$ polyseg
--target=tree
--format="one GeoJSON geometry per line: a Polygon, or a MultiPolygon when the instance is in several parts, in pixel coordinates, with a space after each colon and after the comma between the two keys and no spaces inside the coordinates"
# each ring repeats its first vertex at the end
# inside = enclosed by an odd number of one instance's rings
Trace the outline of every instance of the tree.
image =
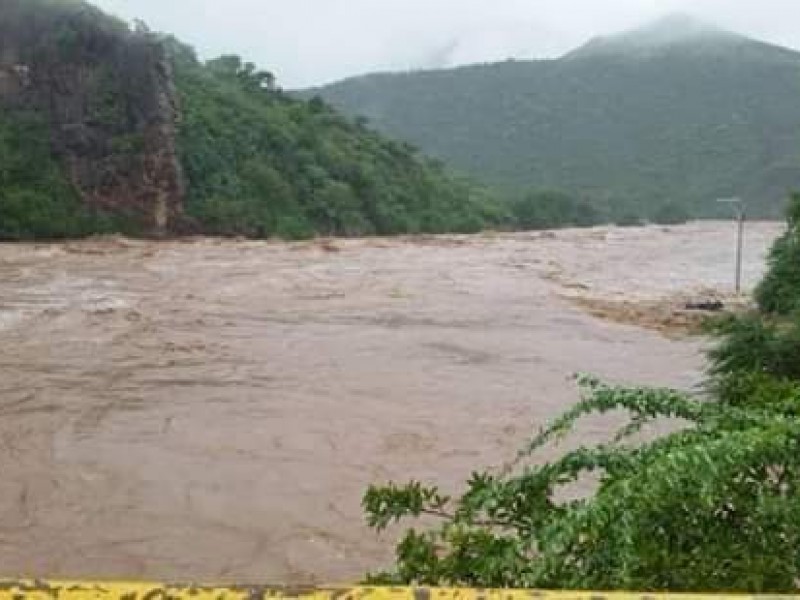
{"type": "Polygon", "coordinates": [[[767,274],[756,289],[755,297],[761,309],[768,314],[785,315],[800,310],[800,194],[793,194],[787,213],[787,231],[773,247],[768,258],[769,269],[767,274]]]}
{"type": "Polygon", "coordinates": [[[230,55],[223,55],[215,59],[207,61],[206,65],[212,73],[222,76],[237,76],[243,67],[241,57],[232,54],[230,55]]]}
{"type": "Polygon", "coordinates": [[[144,20],[138,19],[133,19],[133,30],[135,34],[142,35],[149,35],[153,32],[144,20]]]}

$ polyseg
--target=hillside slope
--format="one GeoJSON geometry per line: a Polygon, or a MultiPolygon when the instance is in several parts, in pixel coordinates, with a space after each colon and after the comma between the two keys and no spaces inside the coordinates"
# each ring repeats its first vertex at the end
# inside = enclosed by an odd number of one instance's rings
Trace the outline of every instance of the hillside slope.
{"type": "Polygon", "coordinates": [[[413,232],[474,231],[500,218],[500,211],[482,190],[456,179],[403,143],[394,142],[340,115],[320,101],[304,102],[291,98],[277,87],[271,74],[230,55],[202,64],[191,49],[173,38],[149,31],[141,22],[133,28],[80,0],[0,0],[0,239],[73,236],[108,230],[148,234],[205,233],[231,235],[305,237],[316,233],[342,235],[413,232]]]}
{"type": "Polygon", "coordinates": [[[559,188],[647,213],[668,201],[683,201],[697,214],[713,213],[715,197],[735,195],[746,197],[760,214],[777,216],[790,189],[800,181],[800,54],[762,43],[682,17],[671,17],[648,27],[621,35],[597,39],[558,60],[506,62],[439,71],[367,75],[303,93],[318,95],[349,114],[366,116],[379,130],[411,142],[431,154],[490,183],[511,188],[559,188]]]}
{"type": "Polygon", "coordinates": [[[500,218],[500,211],[484,192],[445,173],[442,167],[424,158],[406,145],[388,139],[339,114],[320,101],[300,102],[277,89],[271,76],[231,55],[202,65],[187,48],[173,43],[174,65],[182,112],[178,133],[178,146],[188,185],[186,212],[210,233],[264,236],[304,237],[315,232],[330,235],[392,234],[414,232],[476,231],[500,218]]]}

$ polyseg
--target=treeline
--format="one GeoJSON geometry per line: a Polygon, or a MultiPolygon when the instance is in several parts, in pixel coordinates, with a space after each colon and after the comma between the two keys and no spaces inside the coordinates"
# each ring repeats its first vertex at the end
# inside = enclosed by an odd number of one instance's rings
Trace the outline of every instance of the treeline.
{"type": "Polygon", "coordinates": [[[685,223],[692,218],[690,211],[683,205],[677,202],[668,202],[654,207],[649,211],[644,211],[639,207],[620,202],[603,202],[575,196],[561,191],[543,190],[535,190],[507,201],[509,210],[507,224],[512,229],[527,230],[553,229],[567,227],[588,227],[605,224],[615,224],[621,226],[634,226],[649,223],[672,225],[685,223]]]}
{"type": "Polygon", "coordinates": [[[698,395],[664,389],[616,387],[587,376],[580,376],[581,402],[530,438],[512,462],[502,469],[475,472],[459,496],[446,495],[435,486],[418,482],[372,486],[363,498],[369,526],[380,530],[401,519],[428,518],[423,529],[410,529],[398,545],[394,569],[368,578],[372,583],[521,588],[714,592],[796,593],[800,587],[800,320],[800,196],[792,198],[786,234],[777,241],[769,257],[769,271],[756,291],[757,309],[745,314],[725,317],[710,324],[718,343],[710,353],[706,388],[698,395]],[[586,415],[623,410],[630,418],[608,442],[567,452],[555,461],[541,463],[537,451],[568,433],[586,415]],[[657,418],[680,418],[686,427],[644,444],[632,437],[657,418]],[[569,501],[559,499],[562,488],[590,474],[599,480],[597,489],[585,498],[569,501]],[[438,517],[443,524],[431,527],[429,518],[438,517]]]}

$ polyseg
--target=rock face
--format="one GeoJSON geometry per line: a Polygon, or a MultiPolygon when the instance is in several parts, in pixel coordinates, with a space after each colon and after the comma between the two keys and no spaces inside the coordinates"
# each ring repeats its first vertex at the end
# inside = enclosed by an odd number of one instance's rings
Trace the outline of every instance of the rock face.
{"type": "Polygon", "coordinates": [[[53,150],[62,161],[72,182],[88,205],[130,218],[145,233],[158,235],[186,228],[183,216],[184,181],[176,145],[176,130],[180,113],[169,61],[164,48],[156,36],[141,30],[132,32],[125,23],[115,20],[86,4],[72,0],[0,0],[0,109],[10,111],[34,111],[49,120],[53,150]]]}

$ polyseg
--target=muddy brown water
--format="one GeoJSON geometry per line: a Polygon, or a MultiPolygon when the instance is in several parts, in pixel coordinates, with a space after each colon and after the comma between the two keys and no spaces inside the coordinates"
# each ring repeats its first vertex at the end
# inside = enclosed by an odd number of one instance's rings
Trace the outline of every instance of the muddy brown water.
{"type": "MultiPolygon", "coordinates": [[[[214,240],[147,242],[113,238],[53,244],[0,245],[0,567],[6,576],[75,577],[307,583],[352,581],[388,563],[392,536],[378,537],[365,528],[359,501],[369,482],[415,478],[440,482],[453,490],[473,468],[503,464],[535,429],[577,400],[571,374],[585,370],[613,380],[691,388],[702,379],[702,338],[668,339],[653,331],[591,317],[562,296],[576,293],[597,298],[653,299],[710,289],[729,294],[733,267],[734,229],[731,223],[705,223],[673,228],[600,229],[539,234],[336,241],[289,244],[214,240]]],[[[763,270],[764,251],[782,228],[777,223],[750,224],[745,257],[745,281],[753,283],[763,270]]],[[[593,421],[581,429],[580,442],[602,439],[616,423],[593,421]]]]}

